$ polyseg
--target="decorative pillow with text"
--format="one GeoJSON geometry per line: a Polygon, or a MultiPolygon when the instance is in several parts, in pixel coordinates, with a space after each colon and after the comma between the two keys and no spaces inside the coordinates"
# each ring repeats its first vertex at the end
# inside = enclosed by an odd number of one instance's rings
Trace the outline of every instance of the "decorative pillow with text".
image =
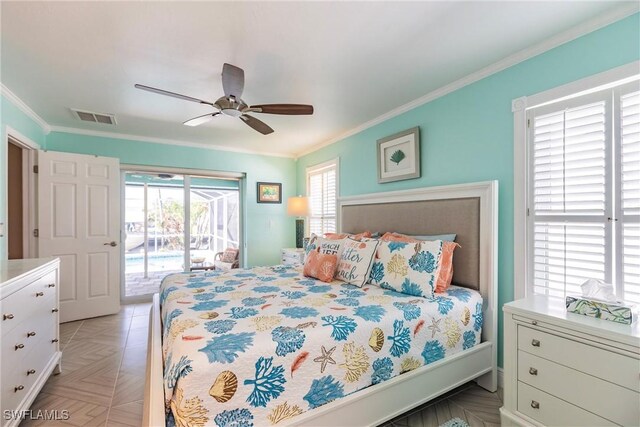
{"type": "Polygon", "coordinates": [[[368,281],[370,272],[379,242],[378,240],[374,240],[358,241],[347,237],[344,242],[343,249],[338,263],[338,267],[336,273],[336,278],[341,281],[361,287],[368,281]]]}

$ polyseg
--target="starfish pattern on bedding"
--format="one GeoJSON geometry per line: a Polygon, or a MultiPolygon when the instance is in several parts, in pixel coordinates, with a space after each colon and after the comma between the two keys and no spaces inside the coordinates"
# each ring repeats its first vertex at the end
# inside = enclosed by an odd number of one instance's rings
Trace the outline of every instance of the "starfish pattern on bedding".
{"type": "Polygon", "coordinates": [[[439,325],[439,324],[442,319],[438,319],[436,320],[433,316],[432,319],[432,324],[428,326],[428,329],[430,329],[432,333],[431,338],[434,338],[436,333],[439,332],[441,332],[439,325]]]}
{"type": "Polygon", "coordinates": [[[331,356],[333,352],[334,352],[336,348],[335,346],[329,350],[327,351],[324,346],[321,346],[322,354],[322,355],[316,358],[314,358],[314,362],[315,362],[321,363],[321,373],[323,373],[326,368],[327,364],[336,364],[336,362],[331,356]]]}

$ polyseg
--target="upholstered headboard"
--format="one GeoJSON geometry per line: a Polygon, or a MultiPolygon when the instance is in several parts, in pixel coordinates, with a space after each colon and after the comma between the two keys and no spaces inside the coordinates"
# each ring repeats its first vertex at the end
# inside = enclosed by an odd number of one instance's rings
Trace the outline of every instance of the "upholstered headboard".
{"type": "Polygon", "coordinates": [[[426,200],[386,202],[359,204],[341,204],[341,232],[357,233],[364,230],[377,231],[383,233],[389,231],[410,235],[419,235],[456,234],[456,241],[461,247],[456,249],[453,262],[454,270],[453,283],[478,290],[480,281],[480,197],[426,200]]]}

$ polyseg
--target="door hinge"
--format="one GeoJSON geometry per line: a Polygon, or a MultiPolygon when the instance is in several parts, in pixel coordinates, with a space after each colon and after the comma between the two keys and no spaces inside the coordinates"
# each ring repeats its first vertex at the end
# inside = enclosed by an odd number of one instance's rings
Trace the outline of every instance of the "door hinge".
{"type": "Polygon", "coordinates": [[[530,126],[530,119],[527,119],[527,128],[531,127],[530,126]]]}
{"type": "Polygon", "coordinates": [[[33,172],[37,174],[38,172],[39,174],[39,170],[38,165],[34,165],[33,168],[33,172]]]}
{"type": "Polygon", "coordinates": [[[526,216],[530,216],[530,210],[528,207],[526,210],[526,216]]]}
{"type": "Polygon", "coordinates": [[[35,237],[39,237],[39,229],[34,229],[33,232],[33,236],[35,237]]]}

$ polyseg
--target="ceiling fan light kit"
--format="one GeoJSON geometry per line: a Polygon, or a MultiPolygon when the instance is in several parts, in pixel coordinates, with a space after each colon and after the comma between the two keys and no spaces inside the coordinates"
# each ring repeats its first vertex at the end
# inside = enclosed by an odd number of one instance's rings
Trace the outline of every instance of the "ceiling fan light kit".
{"type": "Polygon", "coordinates": [[[198,126],[209,121],[220,114],[232,117],[239,118],[246,124],[255,130],[265,135],[275,132],[267,124],[246,113],[258,113],[288,115],[311,115],[314,111],[313,106],[301,104],[268,104],[249,106],[241,97],[244,87],[244,71],[240,68],[226,63],[223,65],[222,78],[223,91],[225,95],[212,103],[204,100],[140,84],[135,84],[136,88],[163,95],[198,103],[212,106],[220,111],[196,117],[186,121],[182,124],[189,126],[198,126]]]}

